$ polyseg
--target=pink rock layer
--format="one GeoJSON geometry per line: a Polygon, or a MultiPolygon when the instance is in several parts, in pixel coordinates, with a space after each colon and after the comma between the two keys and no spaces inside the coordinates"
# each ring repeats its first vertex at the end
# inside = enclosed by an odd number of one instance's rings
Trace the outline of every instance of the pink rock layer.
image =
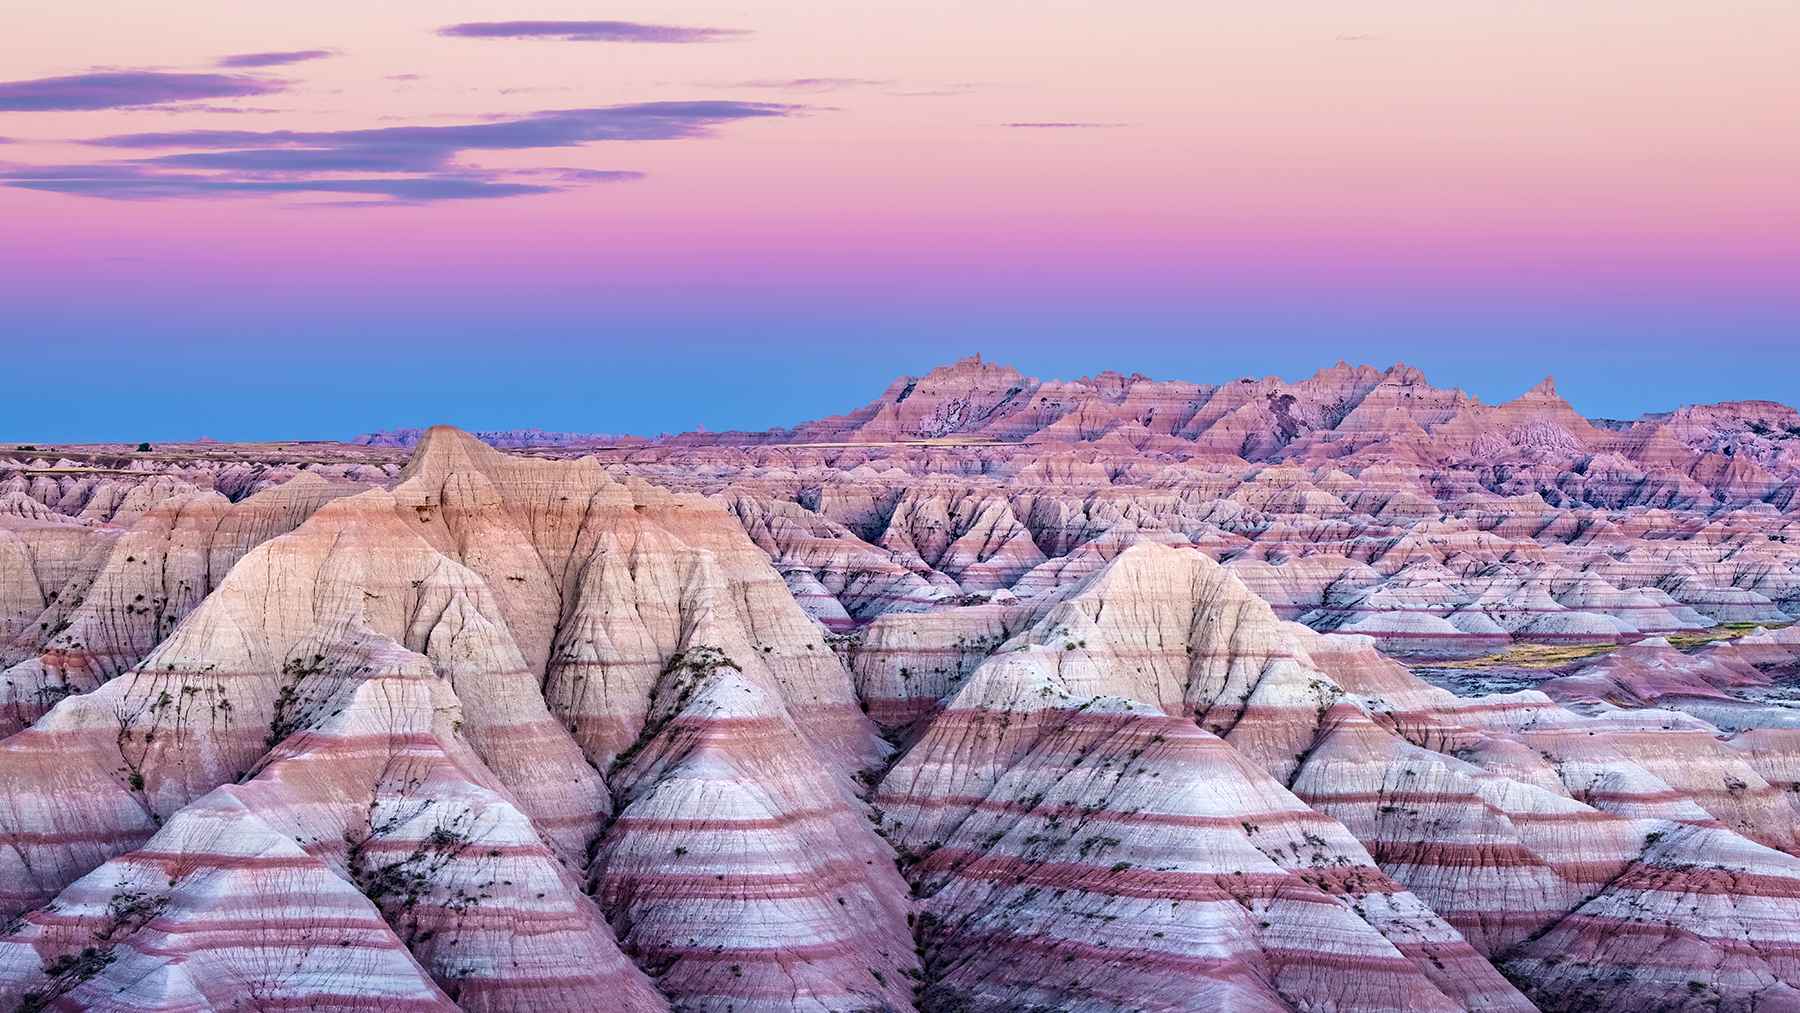
{"type": "Polygon", "coordinates": [[[789,431],[634,442],[491,433],[536,455],[514,458],[446,428],[370,442],[415,443],[410,461],[382,445],[0,452],[0,902],[0,1000],[30,1008],[992,1010],[1784,1008],[1799,1005],[1800,723],[1782,697],[1800,650],[1785,622],[1800,611],[1794,412],[1760,403],[1696,407],[1627,424],[1584,420],[1546,383],[1498,407],[1428,385],[1415,370],[1336,367],[1305,381],[1186,384],[1107,374],[1065,384],[973,360],[901,382],[868,408],[789,431]],[[1527,643],[1573,649],[1537,670],[1492,657],[1429,686],[1393,659],[1495,654],[1527,643]]]}

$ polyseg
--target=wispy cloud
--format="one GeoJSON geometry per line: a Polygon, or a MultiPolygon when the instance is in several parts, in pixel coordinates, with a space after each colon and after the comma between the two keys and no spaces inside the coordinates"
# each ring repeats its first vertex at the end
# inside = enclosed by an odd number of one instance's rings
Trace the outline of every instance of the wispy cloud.
{"type": "Polygon", "coordinates": [[[949,97],[966,95],[978,90],[981,86],[972,82],[960,82],[937,86],[896,90],[887,93],[896,97],[949,97]]]}
{"type": "Polygon", "coordinates": [[[0,111],[58,111],[140,107],[212,99],[260,96],[286,89],[286,81],[244,75],[147,71],[97,71],[83,74],[0,83],[0,111]]]}
{"type": "Polygon", "coordinates": [[[491,199],[553,192],[561,188],[552,185],[513,181],[481,174],[372,178],[283,179],[162,172],[137,164],[104,164],[0,169],[0,181],[15,188],[118,200],[159,200],[180,198],[320,194],[368,196],[383,204],[419,204],[450,200],[491,199]]]}
{"type": "Polygon", "coordinates": [[[337,131],[276,131],[198,130],[137,133],[94,138],[86,143],[109,148],[142,149],[188,148],[227,151],[234,149],[299,149],[411,159],[413,164],[442,164],[460,151],[573,147],[595,142],[681,139],[705,135],[718,125],[737,120],[788,116],[800,108],[785,104],[727,101],[643,102],[595,108],[547,111],[466,124],[436,126],[409,126],[337,131]]]}
{"type": "Polygon", "coordinates": [[[1006,128],[1027,129],[1106,129],[1123,127],[1129,125],[1120,122],[1071,121],[1014,121],[1001,124],[1006,128]]]}
{"type": "Polygon", "coordinates": [[[891,86],[895,81],[852,77],[796,77],[794,78],[752,79],[717,83],[719,87],[779,90],[805,92],[823,92],[868,87],[880,87],[891,86]]]}
{"type": "Polygon", "coordinates": [[[482,122],[439,126],[409,126],[340,131],[192,130],[123,134],[90,139],[86,144],[114,150],[154,153],[135,158],[82,165],[0,167],[0,186],[121,200],[334,194],[370,198],[356,203],[410,203],[511,197],[554,192],[575,186],[640,180],[641,172],[560,167],[481,169],[457,161],[466,152],[578,147],[601,141],[667,140],[705,136],[717,125],[736,120],[785,116],[801,108],[783,104],[705,101],[647,103],[496,117],[482,122]]]}
{"type": "Polygon", "coordinates": [[[367,172],[421,172],[445,168],[449,153],[405,148],[322,148],[274,148],[192,152],[141,159],[142,164],[188,169],[268,173],[367,172]]]}
{"type": "Polygon", "coordinates": [[[401,82],[411,82],[423,79],[423,75],[415,73],[403,73],[399,74],[385,75],[385,80],[401,82]]]}
{"type": "Polygon", "coordinates": [[[543,39],[563,41],[676,44],[711,42],[750,34],[743,30],[702,27],[673,26],[609,20],[581,21],[520,20],[492,22],[469,22],[446,26],[437,32],[441,37],[495,39],[543,39]]]}
{"type": "Polygon", "coordinates": [[[509,170],[512,176],[543,177],[571,183],[600,183],[633,181],[643,179],[645,174],[637,171],[623,170],[600,170],[581,168],[557,167],[546,167],[522,170],[509,170]]]}
{"type": "Polygon", "coordinates": [[[271,107],[245,106],[230,106],[211,103],[178,103],[147,107],[142,111],[171,114],[196,113],[206,113],[228,115],[261,115],[281,113],[289,110],[271,107]]]}
{"type": "Polygon", "coordinates": [[[216,61],[216,66],[227,68],[256,68],[288,65],[327,58],[337,55],[331,50],[315,49],[313,50],[257,52],[227,55],[216,61]]]}
{"type": "Polygon", "coordinates": [[[1335,41],[1350,42],[1357,42],[1374,41],[1380,37],[1374,34],[1360,33],[1343,33],[1335,36],[1335,41]]]}

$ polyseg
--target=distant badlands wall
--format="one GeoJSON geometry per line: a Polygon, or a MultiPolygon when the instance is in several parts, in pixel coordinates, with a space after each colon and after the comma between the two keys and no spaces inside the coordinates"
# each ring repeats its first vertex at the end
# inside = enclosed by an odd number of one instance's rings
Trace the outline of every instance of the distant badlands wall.
{"type": "MultiPolygon", "coordinates": [[[[1490,407],[1459,391],[1432,387],[1416,369],[1334,366],[1296,384],[1265,378],[1209,386],[1108,373],[1077,381],[1042,381],[975,358],[894,382],[881,398],[850,414],[764,433],[687,434],[643,446],[608,446],[598,451],[618,472],[724,497],[809,611],[833,629],[849,630],[892,609],[921,609],[963,594],[1035,594],[1088,574],[1119,548],[1142,539],[1193,546],[1230,564],[1285,615],[1320,629],[1373,634],[1387,650],[1410,655],[1464,657],[1515,642],[1590,643],[1694,631],[1730,622],[1783,622],[1800,611],[1800,566],[1791,529],[1800,471],[1800,413],[1765,401],[1693,406],[1628,423],[1581,418],[1546,381],[1512,402],[1490,407]]],[[[560,434],[537,452],[569,453],[576,438],[560,434]]]]}
{"type": "Polygon", "coordinates": [[[1506,405],[1486,406],[1459,391],[1433,388],[1412,368],[1332,367],[1305,381],[1245,380],[1212,387],[1108,374],[1076,382],[1040,381],[974,358],[893,384],[881,399],[847,415],[768,433],[694,434],[602,454],[617,471],[720,497],[774,560],[802,605],[833,629],[852,630],[891,611],[924,611],[966,595],[1033,596],[1077,581],[1138,540],[1191,547],[1226,563],[1282,613],[1317,629],[1368,634],[1394,654],[1445,657],[1491,652],[1518,641],[1554,644],[1608,643],[1708,629],[1722,623],[1784,623],[1800,613],[1800,557],[1794,513],[1800,480],[1800,413],[1765,401],[1691,407],[1629,423],[1590,424],[1544,383],[1506,405]]]}

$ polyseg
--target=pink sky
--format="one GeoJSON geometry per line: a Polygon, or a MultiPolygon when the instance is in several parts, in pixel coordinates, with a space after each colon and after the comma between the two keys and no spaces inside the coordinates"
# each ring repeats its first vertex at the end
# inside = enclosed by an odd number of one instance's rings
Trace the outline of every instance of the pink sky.
{"type": "MultiPolygon", "coordinates": [[[[147,129],[319,130],[474,122],[485,116],[652,101],[718,99],[784,102],[808,107],[788,118],[723,124],[708,138],[462,154],[458,162],[484,168],[567,166],[645,172],[644,180],[492,202],[440,203],[423,213],[328,212],[301,226],[284,209],[319,197],[114,202],[0,190],[0,215],[23,229],[69,230],[67,255],[166,242],[169,232],[193,224],[210,247],[247,252],[292,229],[298,256],[397,228],[568,255],[613,230],[685,246],[698,231],[725,247],[762,246],[784,257],[846,235],[901,249],[949,236],[1005,255],[1040,247],[1046,234],[1122,237],[1151,247],[1253,236],[1295,242],[1419,245],[1435,258],[1461,244],[1493,245],[1504,260],[1547,240],[1592,258],[1659,259],[1646,245],[1698,246],[1729,260],[1792,255],[1800,208],[1800,73],[1792,56],[1800,9],[1786,3],[1696,5],[1684,2],[1295,4],[1276,14],[1233,3],[774,5],[533,3],[304,4],[160,3],[15,5],[0,12],[6,78],[22,80],[110,68],[205,71],[223,54],[292,49],[335,49],[333,58],[250,72],[294,82],[286,92],[203,104],[278,111],[236,114],[137,109],[0,113],[9,163],[67,163],[136,156],[66,142],[147,129]],[[437,37],[443,24],[510,18],[621,20],[745,30],[728,41],[676,45],[437,37]],[[791,78],[853,78],[882,83],[813,89],[771,87],[791,78]],[[1093,128],[1006,128],[1019,121],[1120,124],[1093,128]]],[[[420,252],[398,239],[396,258],[420,252]]]]}
{"type": "Polygon", "coordinates": [[[443,167],[422,173],[179,170],[186,176],[241,185],[416,175],[533,183],[556,193],[349,207],[369,194],[237,192],[126,200],[0,185],[0,296],[19,320],[70,320],[90,309],[112,321],[207,306],[352,305],[401,316],[457,305],[557,302],[569,315],[654,311],[663,299],[720,307],[745,299],[934,304],[945,313],[1079,300],[1095,311],[1155,306],[1172,314],[1220,299],[1328,304],[1349,294],[1484,312],[1510,306],[1727,305],[1789,334],[1800,303],[1800,60],[1800,8],[1789,2],[1414,2],[1252,4],[879,2],[858,4],[493,2],[248,4],[240,0],[119,1],[0,7],[0,182],[29,183],[34,172],[115,171],[137,159],[207,153],[205,145],[123,149],[80,143],[107,135],[205,130],[322,132],[503,122],[540,113],[668,102],[779,103],[788,115],[722,119],[681,138],[455,152],[443,167]],[[271,82],[267,94],[147,107],[56,110],[5,105],[48,79],[103,71],[245,75],[271,82]],[[736,32],[716,40],[674,44],[440,36],[444,25],[520,19],[629,22],[736,32]],[[330,57],[248,70],[217,67],[228,54],[329,49],[330,57]],[[544,176],[546,168],[626,171],[642,178],[590,183],[544,176]]]}

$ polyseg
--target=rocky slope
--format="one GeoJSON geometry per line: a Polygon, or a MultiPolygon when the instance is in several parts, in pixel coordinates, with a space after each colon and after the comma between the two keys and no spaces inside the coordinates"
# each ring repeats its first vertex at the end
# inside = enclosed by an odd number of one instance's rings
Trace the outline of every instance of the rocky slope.
{"type": "Polygon", "coordinates": [[[1500,406],[1430,385],[1416,369],[1336,366],[1294,384],[1272,378],[1203,385],[1107,374],[1071,382],[1040,380],[975,358],[897,382],[878,401],[849,414],[771,433],[693,434],[603,454],[616,470],[731,499],[775,559],[811,612],[841,629],[866,623],[885,608],[915,609],[917,586],[886,593],[897,565],[948,599],[1004,591],[1027,597],[1076,582],[1126,545],[1145,540],[1191,545],[1232,566],[1286,615],[1322,631],[1369,634],[1393,654],[1449,658],[1490,653],[1512,644],[1613,644],[1737,623],[1785,623],[1800,613],[1800,559],[1793,514],[1800,485],[1800,426],[1790,410],[1757,401],[1700,406],[1624,424],[1583,419],[1547,382],[1500,406]]]}
{"type": "Polygon", "coordinates": [[[538,439],[526,458],[446,428],[365,443],[0,450],[0,998],[23,1009],[308,1009],[969,1011],[1800,1009],[1800,637],[1793,411],[1761,403],[1697,406],[1628,423],[1583,419],[1546,383],[1497,407],[1428,384],[1415,370],[1338,366],[1306,380],[1187,384],[1111,374],[1059,383],[973,360],[900,381],[865,409],[778,433],[697,435],[605,446],[538,439]]]}

